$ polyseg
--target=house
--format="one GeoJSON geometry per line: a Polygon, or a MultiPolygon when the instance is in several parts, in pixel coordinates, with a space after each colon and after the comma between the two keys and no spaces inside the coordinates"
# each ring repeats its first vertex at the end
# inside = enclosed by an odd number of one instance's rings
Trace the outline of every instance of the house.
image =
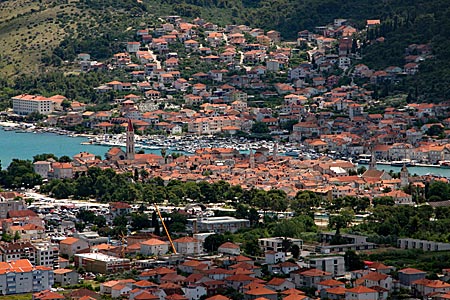
{"type": "Polygon", "coordinates": [[[309,259],[309,263],[311,268],[315,268],[315,269],[330,273],[334,276],[343,276],[345,273],[345,264],[344,257],[340,256],[332,256],[330,257],[323,257],[313,258],[309,259]]]}
{"type": "Polygon", "coordinates": [[[60,284],[61,286],[65,286],[78,284],[78,278],[79,278],[78,274],[75,270],[69,269],[55,269],[54,272],[54,282],[60,284]]]}
{"type": "Polygon", "coordinates": [[[441,280],[437,280],[419,279],[420,280],[413,281],[411,285],[413,293],[417,296],[424,297],[428,297],[433,294],[436,293],[446,293],[450,291],[450,284],[442,281],[441,280]]]}
{"type": "Polygon", "coordinates": [[[319,282],[317,285],[317,289],[320,293],[320,294],[322,298],[322,291],[327,290],[331,288],[336,288],[338,287],[345,288],[345,283],[333,279],[330,279],[319,282]]]}
{"type": "Polygon", "coordinates": [[[317,288],[317,285],[321,282],[325,280],[332,279],[332,274],[328,272],[326,272],[316,269],[310,269],[306,270],[300,270],[294,271],[290,273],[290,278],[292,278],[296,286],[296,288],[307,287],[311,288],[312,287],[317,288]]]}
{"type": "Polygon", "coordinates": [[[283,250],[283,243],[285,242],[291,245],[297,245],[301,250],[303,246],[303,241],[300,239],[290,238],[276,237],[272,237],[270,238],[262,238],[258,239],[258,242],[262,251],[266,252],[267,251],[271,251],[282,252],[283,250]]]}
{"type": "Polygon", "coordinates": [[[68,255],[66,256],[71,257],[73,256],[78,252],[89,248],[89,244],[85,241],[84,240],[72,237],[69,237],[59,243],[59,251],[61,255],[68,255]]]}
{"type": "Polygon", "coordinates": [[[276,264],[280,262],[284,262],[285,260],[285,252],[278,252],[271,250],[269,250],[265,252],[265,262],[268,264],[276,264]]]}
{"type": "Polygon", "coordinates": [[[113,215],[113,218],[118,216],[125,215],[129,214],[131,211],[131,207],[128,203],[120,202],[113,202],[109,204],[111,214],[113,215]]]}
{"type": "Polygon", "coordinates": [[[183,291],[186,298],[190,300],[198,300],[207,295],[207,288],[200,284],[192,284],[191,285],[187,285],[187,286],[182,288],[183,291]]]}
{"type": "Polygon", "coordinates": [[[363,286],[359,286],[347,290],[345,293],[345,300],[378,300],[378,293],[376,290],[372,289],[363,286]]]}
{"type": "Polygon", "coordinates": [[[147,256],[160,255],[166,254],[169,250],[169,246],[168,243],[154,238],[152,238],[140,244],[140,251],[142,254],[147,256]]]}
{"type": "Polygon", "coordinates": [[[370,273],[361,277],[361,282],[363,279],[363,285],[370,288],[375,287],[381,287],[388,290],[391,290],[393,284],[393,280],[391,276],[384,274],[376,272],[370,272],[370,273]]]}
{"type": "Polygon", "coordinates": [[[52,162],[53,177],[59,179],[72,178],[73,176],[73,167],[71,163],[66,163],[54,162],[53,164],[52,162]]]}
{"type": "Polygon", "coordinates": [[[201,254],[203,251],[202,242],[192,237],[184,237],[174,240],[173,241],[174,245],[177,251],[177,253],[182,254],[190,254],[188,255],[197,254],[201,254]]]}
{"type": "Polygon", "coordinates": [[[278,298],[278,293],[274,291],[264,287],[260,287],[262,288],[257,288],[249,290],[243,293],[246,300],[249,300],[261,298],[272,300],[277,300],[278,298]]]}
{"type": "Polygon", "coordinates": [[[53,292],[50,290],[46,290],[35,293],[33,293],[32,298],[34,300],[52,300],[63,299],[67,299],[62,295],[58,293],[54,292],[53,292]]]}
{"type": "Polygon", "coordinates": [[[220,253],[232,255],[241,255],[240,246],[234,243],[230,242],[225,242],[225,243],[219,246],[218,249],[218,253],[220,253]]]}
{"type": "Polygon", "coordinates": [[[277,292],[281,292],[286,290],[293,289],[295,288],[295,284],[291,281],[285,278],[279,278],[275,277],[270,280],[270,281],[266,283],[267,288],[277,292]]]}
{"type": "Polygon", "coordinates": [[[341,300],[345,299],[345,294],[347,290],[346,288],[342,287],[333,287],[323,290],[322,289],[321,295],[320,293],[321,298],[327,298],[333,300],[341,300]]]}
{"type": "Polygon", "coordinates": [[[405,268],[398,271],[399,281],[400,281],[400,285],[408,287],[411,287],[412,283],[413,282],[417,280],[424,279],[426,275],[426,272],[417,269],[411,268],[405,268]]]}

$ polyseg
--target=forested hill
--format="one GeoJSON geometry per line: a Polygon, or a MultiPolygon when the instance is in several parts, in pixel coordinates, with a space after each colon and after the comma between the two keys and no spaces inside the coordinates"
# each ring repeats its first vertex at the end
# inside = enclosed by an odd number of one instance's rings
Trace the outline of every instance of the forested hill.
{"type": "Polygon", "coordinates": [[[406,83],[422,94],[427,93],[426,102],[450,98],[450,24],[450,7],[447,0],[388,0],[382,1],[360,0],[139,0],[10,0],[0,2],[0,40],[2,40],[2,52],[0,56],[0,74],[13,75],[25,73],[49,72],[49,66],[62,65],[62,61],[69,60],[75,53],[88,52],[98,59],[109,57],[114,52],[124,47],[120,43],[132,38],[137,28],[151,27],[161,15],[176,14],[189,18],[201,17],[208,21],[223,25],[229,23],[244,24],[269,30],[274,29],[280,31],[285,39],[295,39],[298,31],[306,29],[313,30],[315,26],[331,23],[336,18],[347,18],[356,27],[363,28],[367,19],[381,19],[383,24],[379,34],[386,38],[386,42],[365,48],[365,63],[374,68],[381,68],[391,65],[403,65],[404,48],[411,43],[431,43],[436,58],[422,63],[420,72],[413,82],[406,83]]]}

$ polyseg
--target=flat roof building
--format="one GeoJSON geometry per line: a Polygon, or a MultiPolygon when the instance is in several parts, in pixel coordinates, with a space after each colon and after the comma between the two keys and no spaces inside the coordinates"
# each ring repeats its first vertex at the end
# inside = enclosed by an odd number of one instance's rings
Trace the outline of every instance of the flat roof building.
{"type": "Polygon", "coordinates": [[[249,220],[243,219],[237,219],[233,217],[224,216],[222,217],[196,218],[192,218],[187,220],[187,229],[194,233],[201,232],[209,232],[222,233],[229,232],[233,233],[237,231],[242,228],[247,228],[251,226],[249,220]]]}
{"type": "Polygon", "coordinates": [[[36,112],[42,114],[47,115],[51,114],[54,110],[54,103],[51,99],[41,96],[24,94],[12,97],[13,106],[13,110],[15,114],[22,115],[27,115],[31,113],[36,112]]]}
{"type": "Polygon", "coordinates": [[[78,267],[83,267],[86,271],[90,272],[106,274],[112,273],[124,270],[128,270],[132,267],[129,259],[121,258],[116,257],[95,252],[96,253],[85,253],[75,254],[74,259],[75,265],[78,267]]]}

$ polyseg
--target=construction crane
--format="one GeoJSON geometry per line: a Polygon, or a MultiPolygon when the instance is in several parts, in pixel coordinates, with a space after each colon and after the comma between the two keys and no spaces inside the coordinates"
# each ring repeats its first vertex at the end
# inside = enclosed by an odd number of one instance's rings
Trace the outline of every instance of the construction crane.
{"type": "Polygon", "coordinates": [[[154,203],[154,206],[157,213],[160,219],[166,234],[168,238],[171,245],[172,250],[174,254],[177,254],[177,252],[175,247],[168,230],[165,224],[164,220],[156,203],[154,203]]]}
{"type": "Polygon", "coordinates": [[[121,240],[121,244],[120,257],[123,258],[125,257],[125,246],[126,238],[127,236],[122,232],[121,231],[119,237],[121,240]]]}

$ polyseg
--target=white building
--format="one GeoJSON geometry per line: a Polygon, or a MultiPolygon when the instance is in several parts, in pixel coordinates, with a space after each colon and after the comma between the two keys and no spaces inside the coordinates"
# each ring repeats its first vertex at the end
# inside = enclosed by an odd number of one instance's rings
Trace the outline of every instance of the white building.
{"type": "Polygon", "coordinates": [[[69,269],[58,269],[54,270],[54,282],[59,284],[62,286],[73,285],[78,283],[78,274],[75,270],[69,269]]]}
{"type": "Polygon", "coordinates": [[[37,112],[41,114],[47,115],[51,114],[54,110],[54,102],[48,98],[42,96],[38,96],[32,95],[25,94],[12,97],[13,106],[13,110],[15,114],[22,115],[27,115],[34,112],[37,112]]]}
{"type": "Polygon", "coordinates": [[[174,240],[173,242],[176,249],[177,253],[182,254],[189,254],[187,255],[196,254],[201,254],[203,251],[203,249],[201,241],[191,237],[184,237],[174,240]]]}
{"type": "Polygon", "coordinates": [[[50,289],[54,282],[53,271],[51,268],[41,266],[35,267],[34,267],[27,258],[9,262],[0,262],[0,294],[4,295],[37,292],[50,289]]]}
{"type": "MultiPolygon", "coordinates": [[[[273,237],[271,238],[264,238],[258,239],[258,242],[260,246],[261,250],[265,252],[270,251],[282,252],[283,250],[283,241],[285,238],[281,237],[273,237]]],[[[300,239],[290,238],[286,238],[289,243],[292,245],[297,245],[301,250],[303,245],[303,241],[300,239]]]]}
{"type": "Polygon", "coordinates": [[[284,252],[278,252],[271,250],[265,252],[265,262],[268,264],[276,264],[282,262],[284,262],[286,258],[284,252]]]}
{"type": "Polygon", "coordinates": [[[69,237],[64,240],[60,242],[59,248],[59,252],[64,255],[66,255],[70,257],[74,255],[79,251],[89,248],[89,244],[85,241],[77,238],[71,237],[69,237]]]}
{"type": "Polygon", "coordinates": [[[59,249],[57,245],[46,242],[35,242],[37,243],[33,243],[33,245],[36,249],[36,265],[44,266],[53,268],[57,266],[58,266],[59,262],[58,263],[59,255],[59,249]]]}
{"type": "Polygon", "coordinates": [[[233,217],[225,216],[223,217],[196,218],[188,219],[187,229],[193,232],[209,232],[222,233],[229,232],[233,233],[242,228],[247,228],[251,226],[249,220],[243,219],[237,219],[233,217]]]}
{"type": "Polygon", "coordinates": [[[313,268],[317,269],[322,271],[331,273],[334,276],[341,276],[345,274],[345,262],[344,257],[340,256],[328,256],[330,257],[325,257],[311,258],[309,261],[310,267],[313,268]]]}
{"type": "Polygon", "coordinates": [[[397,244],[398,247],[402,249],[420,249],[424,251],[446,251],[450,250],[450,243],[445,243],[423,240],[407,238],[401,238],[403,239],[398,239],[397,244]]]}
{"type": "Polygon", "coordinates": [[[47,161],[38,161],[34,163],[33,162],[34,171],[38,174],[43,178],[45,179],[48,178],[48,174],[51,170],[52,169],[51,164],[51,162],[47,161]]]}
{"type": "Polygon", "coordinates": [[[232,255],[236,255],[236,256],[241,254],[240,247],[239,245],[229,242],[227,242],[219,246],[218,251],[218,253],[220,253],[232,255]]]}
{"type": "Polygon", "coordinates": [[[153,238],[141,243],[140,246],[140,250],[141,254],[148,256],[157,255],[163,255],[167,253],[169,249],[169,244],[160,240],[156,239],[153,238]]]}
{"type": "Polygon", "coordinates": [[[193,284],[194,285],[188,285],[187,287],[183,287],[182,289],[186,298],[187,298],[190,300],[199,300],[202,296],[206,296],[207,294],[207,292],[206,287],[205,287],[201,285],[197,285],[193,284]]]}
{"type": "Polygon", "coordinates": [[[21,210],[25,210],[26,208],[26,204],[24,200],[25,199],[19,198],[15,199],[13,198],[9,198],[5,197],[0,194],[0,218],[5,220],[8,216],[8,212],[13,211],[21,210]]]}
{"type": "Polygon", "coordinates": [[[375,290],[363,286],[360,286],[349,289],[345,292],[345,300],[378,300],[378,292],[375,290]]]}

